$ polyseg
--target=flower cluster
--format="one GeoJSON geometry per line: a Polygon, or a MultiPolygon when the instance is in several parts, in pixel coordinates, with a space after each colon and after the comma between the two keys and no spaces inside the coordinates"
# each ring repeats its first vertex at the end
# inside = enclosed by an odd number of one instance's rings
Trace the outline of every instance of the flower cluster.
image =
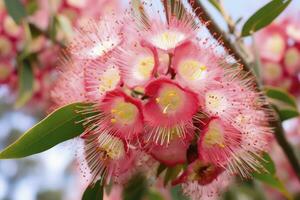
{"type": "Polygon", "coordinates": [[[91,114],[82,121],[86,128],[81,137],[84,147],[83,151],[84,169],[93,184],[101,178],[105,182],[112,180],[120,184],[124,183],[136,170],[146,173],[153,172],[158,162],[170,167],[181,165],[187,166],[171,184],[181,184],[185,193],[195,200],[201,197],[215,198],[218,194],[229,182],[234,175],[238,174],[246,178],[250,177],[252,172],[261,169],[261,152],[266,151],[268,139],[272,131],[269,122],[273,117],[262,94],[256,90],[256,86],[250,74],[245,72],[242,67],[229,56],[224,48],[208,34],[205,24],[191,11],[177,1],[166,1],[165,10],[159,1],[144,1],[136,13],[135,6],[121,14],[112,13],[109,17],[103,17],[98,21],[90,21],[80,28],[67,49],[68,55],[63,58],[61,74],[51,94],[56,107],[75,102],[88,102],[92,104],[86,107],[84,114],[91,114]]]}
{"type": "Polygon", "coordinates": [[[279,86],[290,91],[291,92],[296,95],[300,93],[300,31],[299,20],[295,18],[289,17],[273,23],[255,35],[255,38],[259,52],[261,61],[263,66],[262,69],[262,73],[264,81],[267,84],[275,86],[279,86]]]}
{"type": "Polygon", "coordinates": [[[70,0],[56,1],[40,0],[32,2],[30,1],[22,1],[23,5],[28,11],[26,19],[21,24],[16,24],[5,8],[4,0],[0,0],[0,84],[8,87],[11,94],[16,95],[18,88],[18,77],[20,74],[18,68],[21,57],[28,57],[33,73],[34,78],[33,95],[30,103],[34,104],[38,103],[44,109],[49,106],[49,92],[53,85],[53,80],[56,75],[55,68],[57,64],[57,55],[59,51],[59,46],[69,39],[73,33],[72,26],[76,26],[91,17],[96,18],[102,15],[113,8],[120,9],[115,0],[90,0],[78,1],[70,0]],[[56,34],[54,38],[49,38],[52,26],[52,23],[56,23],[56,34]],[[101,10],[97,9],[101,6],[101,10]]]}

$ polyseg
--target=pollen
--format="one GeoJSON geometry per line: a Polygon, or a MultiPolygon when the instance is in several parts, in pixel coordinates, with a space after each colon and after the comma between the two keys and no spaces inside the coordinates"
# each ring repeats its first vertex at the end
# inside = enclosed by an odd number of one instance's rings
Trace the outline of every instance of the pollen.
{"type": "Polygon", "coordinates": [[[119,100],[118,103],[117,101],[111,110],[112,119],[111,117],[111,123],[118,123],[122,125],[129,125],[135,122],[138,112],[138,110],[136,106],[130,103],[129,103],[119,100]]]}
{"type": "Polygon", "coordinates": [[[201,63],[196,60],[185,60],[180,63],[179,66],[178,72],[180,76],[189,81],[195,81],[203,79],[207,73],[207,67],[201,63]]]}
{"type": "Polygon", "coordinates": [[[118,69],[114,68],[109,68],[108,70],[103,73],[99,79],[100,79],[100,84],[99,88],[100,92],[101,93],[115,89],[118,84],[120,80],[120,73],[118,69]]]}

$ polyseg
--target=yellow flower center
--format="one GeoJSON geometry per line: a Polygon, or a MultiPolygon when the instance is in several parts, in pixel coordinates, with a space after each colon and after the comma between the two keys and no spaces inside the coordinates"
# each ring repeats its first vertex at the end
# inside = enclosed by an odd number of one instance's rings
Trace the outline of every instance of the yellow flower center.
{"type": "Polygon", "coordinates": [[[0,37],[0,54],[5,56],[11,52],[12,48],[12,46],[9,40],[3,37],[0,37]]]}
{"type": "Polygon", "coordinates": [[[174,48],[181,42],[185,39],[185,35],[182,33],[177,31],[169,30],[162,33],[155,35],[151,40],[153,44],[161,49],[166,50],[174,48]]]}
{"type": "Polygon", "coordinates": [[[294,66],[299,63],[300,63],[300,52],[295,48],[291,48],[286,52],[284,60],[285,64],[289,67],[290,66],[294,66]]]}
{"type": "Polygon", "coordinates": [[[0,80],[4,80],[4,79],[8,78],[9,73],[10,75],[10,71],[9,66],[6,66],[5,64],[0,64],[0,80]]]}
{"type": "Polygon", "coordinates": [[[166,86],[168,87],[165,87],[161,90],[159,95],[156,99],[156,101],[160,106],[164,114],[173,113],[177,111],[180,106],[181,108],[182,104],[182,91],[179,89],[175,87],[171,86],[166,86]]]}
{"type": "Polygon", "coordinates": [[[136,106],[130,103],[125,102],[121,100],[118,100],[115,104],[111,110],[111,116],[112,114],[111,122],[114,123],[118,123],[125,126],[134,123],[138,114],[138,110],[136,106]]]}
{"type": "Polygon", "coordinates": [[[281,35],[276,34],[272,36],[268,39],[267,40],[266,46],[268,51],[273,53],[276,54],[280,54],[283,50],[285,46],[285,44],[284,40],[281,35]]]}
{"type": "Polygon", "coordinates": [[[213,91],[206,93],[205,98],[205,104],[207,109],[214,114],[218,114],[226,109],[227,105],[228,104],[226,99],[225,96],[220,93],[216,91],[213,91]]]}
{"type": "Polygon", "coordinates": [[[196,60],[185,60],[179,64],[178,72],[180,76],[189,81],[194,81],[199,80],[204,78],[207,72],[207,67],[196,60]]]}
{"type": "Polygon", "coordinates": [[[115,89],[120,80],[120,73],[118,69],[114,68],[110,68],[106,71],[105,71],[99,79],[100,80],[100,84],[99,89],[101,93],[115,89]]]}
{"type": "Polygon", "coordinates": [[[209,126],[207,132],[205,133],[204,140],[204,145],[207,147],[211,147],[215,145],[219,145],[218,146],[223,148],[225,147],[224,142],[224,137],[221,125],[216,121],[214,120],[209,123],[209,126]]]}
{"type": "Polygon", "coordinates": [[[264,78],[265,78],[269,80],[275,80],[279,78],[280,78],[281,74],[282,74],[282,70],[280,65],[276,63],[266,63],[264,66],[264,74],[263,72],[264,78]]]}
{"type": "Polygon", "coordinates": [[[104,160],[105,160],[109,158],[115,160],[122,158],[125,153],[124,145],[122,141],[118,138],[111,135],[105,133],[101,133],[98,138],[99,146],[97,150],[101,153],[102,153],[102,157],[99,159],[104,160]]]}
{"type": "Polygon", "coordinates": [[[150,78],[152,70],[153,70],[154,66],[154,59],[152,55],[152,57],[148,56],[150,57],[146,57],[142,58],[138,61],[137,68],[138,77],[141,77],[142,79],[146,79],[150,78]]]}

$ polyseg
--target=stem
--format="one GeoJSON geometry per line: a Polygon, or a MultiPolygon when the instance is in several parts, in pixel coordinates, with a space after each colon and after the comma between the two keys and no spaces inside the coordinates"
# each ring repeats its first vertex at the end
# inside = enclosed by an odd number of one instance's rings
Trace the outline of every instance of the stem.
{"type": "MultiPolygon", "coordinates": [[[[192,7],[196,15],[202,20],[211,22],[207,26],[208,30],[211,32],[213,37],[217,40],[221,42],[221,43],[236,60],[238,62],[243,65],[244,70],[250,73],[254,76],[250,66],[244,57],[240,53],[236,46],[231,43],[229,39],[225,35],[218,25],[211,19],[213,19],[203,5],[199,0],[187,0],[192,7]]],[[[294,171],[300,181],[300,165],[296,155],[292,147],[287,140],[281,123],[278,119],[275,121],[269,121],[270,125],[275,128],[274,134],[277,141],[283,150],[290,163],[294,170],[294,171]]],[[[269,104],[267,108],[272,108],[269,104]]],[[[257,85],[258,87],[258,82],[257,85]]]]}
{"type": "Polygon", "coordinates": [[[281,123],[279,122],[281,121],[274,121],[272,124],[275,129],[275,137],[279,145],[280,145],[289,161],[293,168],[298,179],[300,180],[300,166],[297,157],[294,152],[293,148],[287,140],[285,136],[285,133],[281,123]]]}

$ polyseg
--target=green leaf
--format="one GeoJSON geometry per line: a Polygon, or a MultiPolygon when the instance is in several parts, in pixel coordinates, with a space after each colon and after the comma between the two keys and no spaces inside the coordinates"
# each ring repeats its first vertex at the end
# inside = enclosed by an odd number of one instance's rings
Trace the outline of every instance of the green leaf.
{"type": "Polygon", "coordinates": [[[299,116],[299,112],[296,110],[282,109],[283,110],[278,110],[278,113],[281,121],[284,121],[289,119],[294,118],[299,116]]]}
{"type": "Polygon", "coordinates": [[[168,183],[176,178],[183,168],[183,166],[181,165],[176,165],[175,167],[171,167],[167,168],[166,174],[164,180],[164,185],[167,185],[168,183]]]}
{"type": "Polygon", "coordinates": [[[292,0],[272,0],[272,1],[268,3],[260,9],[249,18],[244,25],[242,29],[242,35],[243,37],[248,36],[253,33],[268,25],[288,6],[291,1],[292,0]]]}
{"type": "Polygon", "coordinates": [[[158,191],[151,189],[150,189],[147,194],[146,197],[147,200],[164,200],[164,198],[158,191]]]}
{"type": "Polygon", "coordinates": [[[93,185],[89,185],[85,191],[83,195],[82,200],[103,200],[104,189],[102,183],[101,185],[101,180],[99,180],[93,185]]]}
{"type": "Polygon", "coordinates": [[[35,0],[29,0],[26,5],[26,10],[28,14],[28,15],[32,15],[33,14],[39,9],[38,2],[35,0]]]}
{"type": "Polygon", "coordinates": [[[26,18],[26,11],[23,5],[20,0],[4,0],[6,8],[9,14],[18,25],[25,16],[26,18]]]}
{"type": "Polygon", "coordinates": [[[291,196],[287,190],[285,186],[276,175],[276,168],[274,163],[271,157],[266,153],[264,153],[263,157],[261,160],[262,169],[258,172],[254,172],[253,175],[254,178],[267,185],[276,189],[284,195],[287,199],[291,199],[291,196]]]}
{"type": "Polygon", "coordinates": [[[219,4],[218,0],[207,0],[221,13],[222,13],[222,9],[220,3],[219,4]]]}
{"type": "Polygon", "coordinates": [[[57,110],[52,113],[29,130],[15,142],[9,146],[0,153],[0,159],[22,158],[28,156],[42,152],[49,149],[58,144],[65,141],[73,138],[80,135],[84,130],[82,123],[77,123],[85,117],[84,115],[79,113],[81,110],[86,109],[87,104],[78,103],[74,103],[63,107],[57,110]]]}
{"type": "Polygon", "coordinates": [[[123,200],[140,200],[147,194],[148,190],[148,184],[146,179],[143,174],[139,173],[135,175],[134,175],[125,186],[123,192],[123,200]]]}
{"type": "Polygon", "coordinates": [[[284,103],[285,103],[290,106],[296,109],[297,109],[297,104],[295,98],[290,94],[286,91],[283,90],[279,88],[271,87],[266,87],[265,90],[268,97],[284,103]]]}
{"type": "Polygon", "coordinates": [[[261,160],[261,164],[263,168],[263,170],[262,171],[269,174],[274,175],[276,172],[276,168],[274,163],[272,159],[269,155],[268,153],[264,153],[262,158],[261,160]]]}
{"type": "Polygon", "coordinates": [[[30,61],[27,59],[26,59],[22,61],[18,69],[19,86],[18,93],[18,97],[15,104],[15,107],[19,108],[20,107],[27,103],[28,100],[30,100],[33,94],[34,77],[33,72],[30,61]]]}
{"type": "Polygon", "coordinates": [[[57,34],[57,33],[59,26],[59,21],[57,17],[55,16],[54,16],[51,21],[51,23],[49,29],[49,35],[51,40],[54,41],[55,41],[57,34]]]}
{"type": "Polygon", "coordinates": [[[292,199],[292,198],[285,186],[282,182],[276,175],[266,174],[257,174],[254,176],[256,180],[258,180],[267,185],[277,190],[281,193],[288,199],[292,199]]]}

